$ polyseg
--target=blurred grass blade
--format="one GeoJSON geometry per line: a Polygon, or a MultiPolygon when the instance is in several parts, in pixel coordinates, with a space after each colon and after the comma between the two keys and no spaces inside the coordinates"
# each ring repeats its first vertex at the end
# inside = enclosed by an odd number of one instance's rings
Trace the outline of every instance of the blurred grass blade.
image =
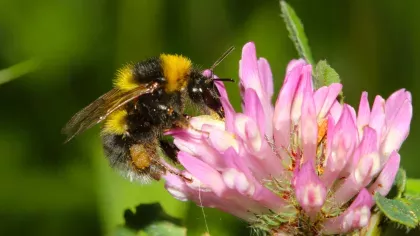
{"type": "Polygon", "coordinates": [[[20,77],[24,75],[32,72],[37,69],[39,63],[35,60],[33,59],[29,59],[31,60],[24,61],[20,63],[14,65],[8,68],[0,70],[0,85],[20,77]]]}
{"type": "Polygon", "coordinates": [[[305,34],[303,26],[300,20],[291,6],[284,1],[280,1],[280,6],[283,19],[289,32],[289,36],[295,45],[296,48],[300,57],[304,58],[310,64],[314,65],[314,63],[311,52],[309,47],[307,38],[305,34]]]}

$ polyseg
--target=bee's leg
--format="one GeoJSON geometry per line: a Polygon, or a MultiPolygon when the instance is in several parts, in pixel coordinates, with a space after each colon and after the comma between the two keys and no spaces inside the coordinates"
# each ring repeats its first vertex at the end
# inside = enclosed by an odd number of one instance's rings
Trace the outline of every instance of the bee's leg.
{"type": "Polygon", "coordinates": [[[167,112],[168,114],[172,119],[173,120],[171,129],[181,128],[182,129],[191,129],[197,132],[204,133],[208,135],[210,133],[192,127],[189,121],[191,118],[192,117],[187,114],[182,114],[176,111],[171,107],[168,107],[167,112]]]}
{"type": "Polygon", "coordinates": [[[180,119],[173,124],[173,128],[180,128],[187,129],[191,129],[197,132],[207,134],[205,135],[209,135],[209,133],[200,129],[198,129],[192,126],[189,122],[189,121],[191,118],[191,116],[187,114],[183,114],[181,119],[180,119]]]}
{"type": "MultiPolygon", "coordinates": [[[[179,150],[174,143],[167,140],[159,140],[160,144],[160,146],[162,150],[168,158],[176,164],[179,164],[177,157],[179,150]]],[[[179,171],[179,170],[168,165],[164,165],[161,161],[158,161],[157,164],[170,173],[178,176],[188,182],[192,182],[192,179],[187,177],[179,171]]]]}
{"type": "Polygon", "coordinates": [[[189,119],[192,119],[190,118],[192,117],[187,114],[183,114],[183,116],[187,123],[186,126],[186,128],[188,128],[200,133],[206,134],[208,137],[209,133],[200,129],[198,129],[194,127],[189,123],[189,119]]]}
{"type": "Polygon", "coordinates": [[[163,151],[168,158],[175,163],[179,163],[177,157],[177,153],[178,155],[179,150],[174,143],[167,140],[160,140],[160,146],[163,151]]]}
{"type": "Polygon", "coordinates": [[[178,176],[184,180],[188,182],[191,182],[194,181],[190,178],[186,176],[178,170],[176,168],[174,171],[174,169],[164,165],[162,162],[158,161],[157,160],[156,165],[168,172],[174,175],[178,176]]]}

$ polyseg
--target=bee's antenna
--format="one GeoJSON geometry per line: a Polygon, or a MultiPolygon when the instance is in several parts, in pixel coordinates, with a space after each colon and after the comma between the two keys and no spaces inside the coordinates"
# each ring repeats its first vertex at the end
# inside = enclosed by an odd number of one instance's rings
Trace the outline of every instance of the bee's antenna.
{"type": "Polygon", "coordinates": [[[235,80],[230,78],[214,78],[213,81],[217,81],[230,82],[235,82],[235,80]]]}
{"type": "MultiPolygon", "coordinates": [[[[211,76],[209,77],[213,78],[213,71],[215,68],[216,67],[236,48],[233,46],[229,47],[225,52],[225,53],[221,54],[223,55],[219,57],[210,68],[209,70],[211,71],[211,76]]],[[[224,80],[219,80],[222,81],[224,80]]]]}
{"type": "Polygon", "coordinates": [[[217,66],[232,52],[235,48],[236,47],[232,46],[230,48],[225,51],[225,53],[223,53],[221,57],[218,58],[210,68],[210,69],[212,72],[215,68],[217,66]]]}

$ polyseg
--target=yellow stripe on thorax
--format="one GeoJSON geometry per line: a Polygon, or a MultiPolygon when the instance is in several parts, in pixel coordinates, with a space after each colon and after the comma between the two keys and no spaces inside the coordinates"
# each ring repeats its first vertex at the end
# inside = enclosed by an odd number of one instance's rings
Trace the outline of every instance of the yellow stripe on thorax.
{"type": "Polygon", "coordinates": [[[183,56],[179,55],[175,55],[161,54],[160,57],[164,74],[164,76],[167,80],[167,84],[164,90],[168,93],[181,90],[187,86],[188,78],[190,72],[192,67],[191,61],[187,58],[183,56]]]}
{"type": "Polygon", "coordinates": [[[124,134],[127,130],[127,121],[126,123],[127,111],[125,110],[119,110],[112,113],[108,116],[106,120],[103,128],[103,132],[107,133],[120,135],[124,134]]]}

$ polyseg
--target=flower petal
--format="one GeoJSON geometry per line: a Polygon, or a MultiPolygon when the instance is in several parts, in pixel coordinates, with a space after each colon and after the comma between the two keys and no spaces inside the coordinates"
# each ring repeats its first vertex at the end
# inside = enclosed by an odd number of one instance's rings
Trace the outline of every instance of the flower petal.
{"type": "Polygon", "coordinates": [[[240,61],[239,70],[239,74],[241,79],[240,82],[245,89],[250,88],[254,89],[259,96],[263,93],[262,82],[259,77],[258,64],[255,45],[253,42],[248,42],[250,43],[245,44],[242,50],[242,56],[240,61]]]}
{"type": "Polygon", "coordinates": [[[385,100],[380,96],[376,96],[372,109],[372,111],[370,117],[369,126],[373,128],[376,132],[377,137],[377,145],[379,146],[381,139],[382,133],[384,132],[385,126],[385,100]]]}
{"type": "Polygon", "coordinates": [[[311,85],[311,81],[307,80],[305,88],[301,114],[300,128],[301,127],[300,133],[301,137],[301,143],[303,150],[303,157],[301,163],[304,163],[311,160],[315,162],[318,131],[318,126],[316,114],[316,110],[313,98],[313,93],[311,85]]]}
{"type": "Polygon", "coordinates": [[[264,89],[270,100],[271,103],[271,98],[274,92],[273,83],[273,78],[272,74],[268,61],[264,58],[259,58],[258,63],[259,76],[261,79],[264,89]]]}
{"type": "Polygon", "coordinates": [[[348,105],[344,105],[343,112],[338,122],[335,126],[333,130],[331,129],[333,126],[332,117],[330,117],[328,123],[329,123],[327,137],[327,156],[326,164],[324,169],[324,173],[321,177],[324,184],[328,187],[332,186],[332,185],[344,168],[351,158],[350,158],[353,154],[356,144],[358,138],[357,135],[357,129],[354,121],[351,115],[348,105]]]}
{"type": "MultiPolygon", "coordinates": [[[[338,95],[340,92],[342,88],[342,85],[337,83],[333,83],[327,87],[327,93],[321,104],[317,108],[318,119],[320,119],[324,118],[327,114],[327,113],[336,100],[338,95]]],[[[323,88],[321,88],[316,91],[314,96],[315,98],[315,103],[317,103],[316,93],[322,89],[323,88]]]]}
{"type": "Polygon", "coordinates": [[[179,162],[197,179],[204,184],[204,186],[209,188],[219,196],[221,196],[226,190],[226,186],[220,173],[207,164],[196,158],[184,152],[179,152],[178,157],[179,162]]]}
{"type": "Polygon", "coordinates": [[[350,206],[345,212],[340,215],[336,217],[327,219],[324,223],[323,234],[339,234],[349,232],[355,229],[361,228],[367,225],[370,217],[370,208],[373,206],[374,202],[372,197],[366,189],[362,189],[356,198],[350,206]]]}
{"type": "Polygon", "coordinates": [[[368,94],[367,92],[363,92],[361,98],[358,113],[357,122],[357,126],[359,131],[359,135],[362,136],[363,136],[363,128],[369,124],[370,116],[370,108],[368,100],[368,94]]]}
{"type": "Polygon", "coordinates": [[[400,165],[400,155],[396,152],[394,151],[390,156],[384,167],[376,180],[369,188],[369,192],[371,192],[373,196],[375,192],[379,192],[382,196],[386,196],[389,192],[395,179],[397,173],[400,165]]]}
{"type": "Polygon", "coordinates": [[[274,136],[275,142],[278,147],[288,147],[290,138],[291,124],[291,112],[292,104],[300,79],[301,72],[303,68],[304,63],[300,62],[293,66],[293,68],[287,75],[285,79],[276,103],[275,108],[273,119],[274,129],[274,136]]]}
{"type": "Polygon", "coordinates": [[[304,164],[303,164],[300,170],[297,174],[295,180],[295,189],[296,197],[302,207],[308,215],[313,219],[320,210],[324,203],[326,199],[327,191],[325,187],[319,179],[315,172],[314,165],[312,160],[304,164]]]}
{"type": "Polygon", "coordinates": [[[312,79],[311,77],[312,69],[311,65],[307,65],[302,68],[301,75],[298,88],[293,99],[291,110],[291,115],[290,113],[292,124],[297,124],[301,116],[302,105],[306,88],[312,91],[313,90],[312,85],[312,79]]]}
{"type": "Polygon", "coordinates": [[[409,97],[405,96],[403,102],[399,103],[400,107],[394,109],[394,113],[389,113],[386,111],[387,115],[386,119],[387,125],[387,129],[381,149],[384,157],[383,163],[387,160],[388,156],[394,151],[398,151],[403,142],[407,137],[409,132],[411,119],[412,119],[412,107],[411,100],[411,96],[409,97]]]}
{"type": "Polygon", "coordinates": [[[243,111],[245,115],[246,115],[255,121],[258,125],[259,131],[261,134],[265,134],[266,123],[265,119],[266,117],[264,111],[264,110],[256,92],[252,89],[245,89],[244,93],[243,106],[243,111]]]}

